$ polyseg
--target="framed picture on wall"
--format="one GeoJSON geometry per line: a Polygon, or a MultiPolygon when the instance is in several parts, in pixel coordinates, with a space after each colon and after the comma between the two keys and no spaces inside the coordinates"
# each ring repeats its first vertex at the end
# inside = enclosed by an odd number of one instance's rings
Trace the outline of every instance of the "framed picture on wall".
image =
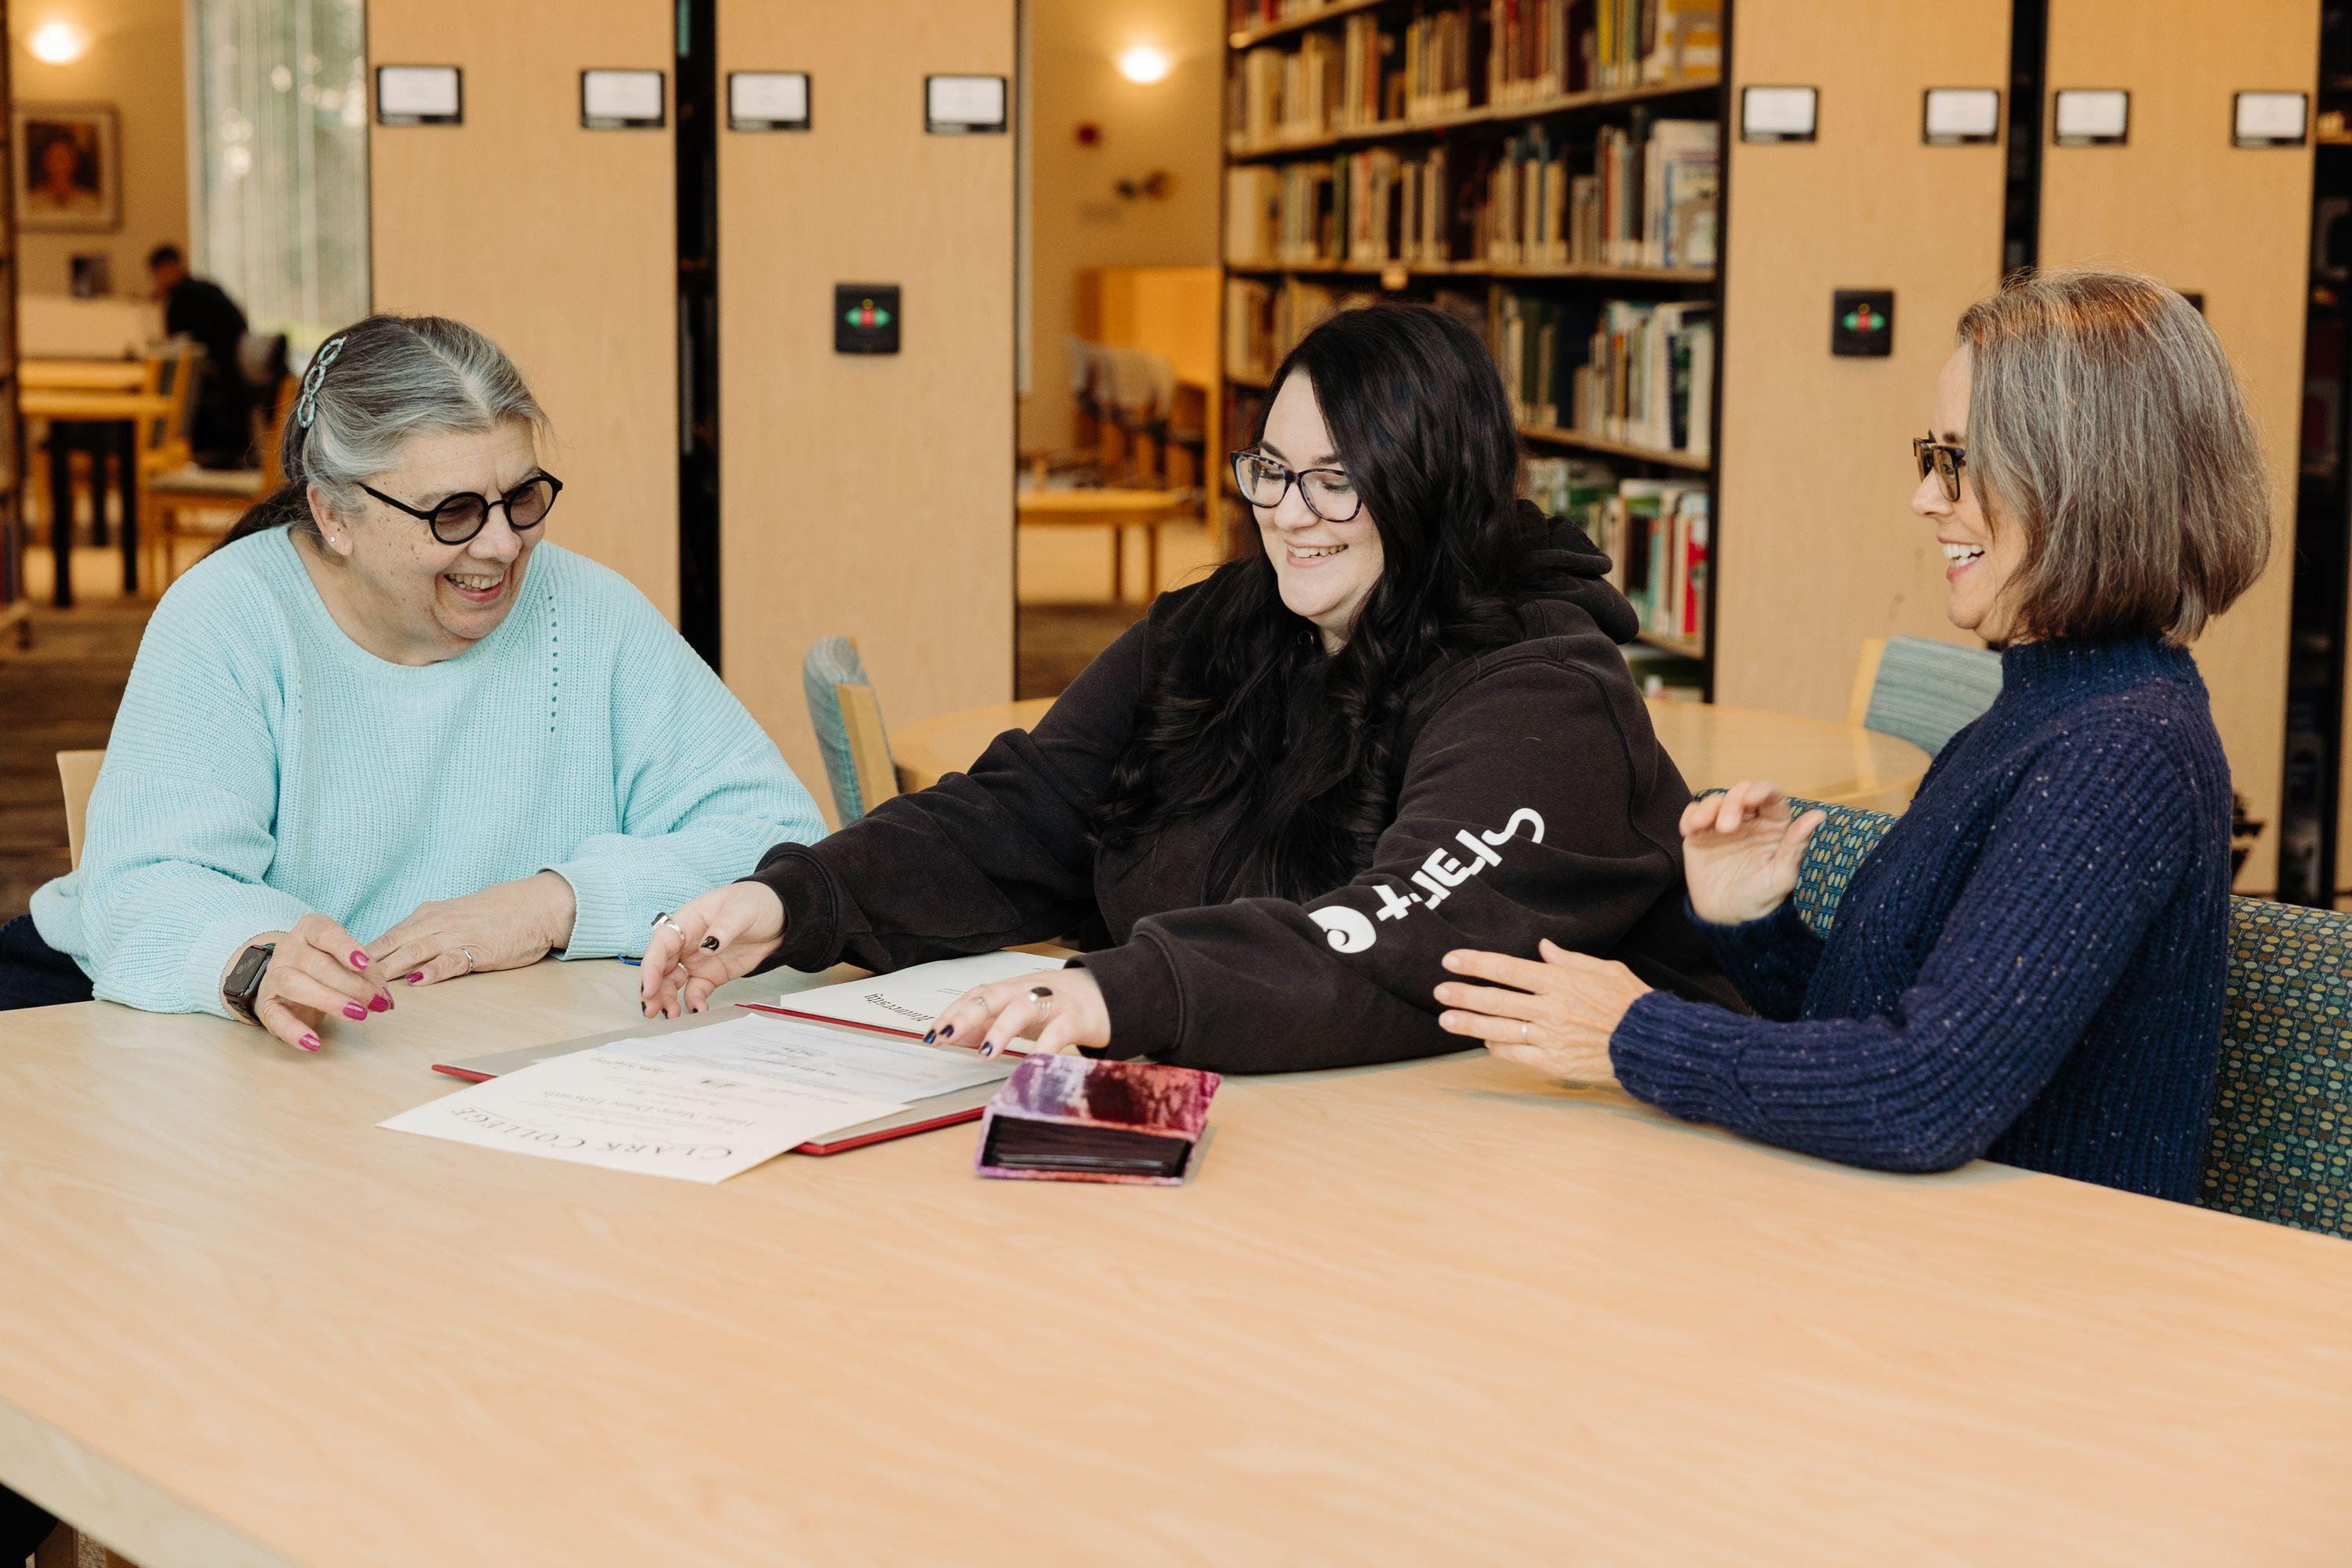
{"type": "Polygon", "coordinates": [[[118,114],[110,104],[18,104],[14,112],[15,153],[13,175],[16,210],[25,231],[113,232],[122,226],[118,114]]]}

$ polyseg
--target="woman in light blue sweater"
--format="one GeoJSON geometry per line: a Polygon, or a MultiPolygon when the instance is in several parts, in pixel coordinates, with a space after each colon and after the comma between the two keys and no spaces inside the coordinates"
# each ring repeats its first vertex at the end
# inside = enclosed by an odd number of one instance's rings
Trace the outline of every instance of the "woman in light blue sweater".
{"type": "Polygon", "coordinates": [[[770,843],[821,837],[820,815],[771,740],[641,595],[611,571],[541,540],[561,484],[537,462],[544,416],[511,363],[493,343],[457,321],[375,315],[336,335],[316,355],[282,445],[286,485],[164,595],[146,630],[92,799],[82,866],[36,892],[29,915],[0,926],[0,1007],[100,997],[154,1011],[215,1011],[316,1051],[326,1019],[362,1022],[402,988],[541,959],[638,953],[654,916],[751,871],[770,843]]]}

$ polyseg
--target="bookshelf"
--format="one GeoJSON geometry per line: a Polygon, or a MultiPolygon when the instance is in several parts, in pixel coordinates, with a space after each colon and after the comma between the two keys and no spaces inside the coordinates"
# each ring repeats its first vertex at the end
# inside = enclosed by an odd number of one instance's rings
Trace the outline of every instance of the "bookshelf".
{"type": "Polygon", "coordinates": [[[1646,682],[1713,696],[1712,549],[1720,353],[1723,127],[1727,120],[1723,45],[1728,0],[1229,0],[1226,68],[1223,371],[1229,448],[1244,445],[1282,354],[1325,314],[1383,297],[1431,303],[1471,323],[1497,353],[1529,459],[1528,490],[1593,531],[1645,624],[1627,657],[1646,682]]]}

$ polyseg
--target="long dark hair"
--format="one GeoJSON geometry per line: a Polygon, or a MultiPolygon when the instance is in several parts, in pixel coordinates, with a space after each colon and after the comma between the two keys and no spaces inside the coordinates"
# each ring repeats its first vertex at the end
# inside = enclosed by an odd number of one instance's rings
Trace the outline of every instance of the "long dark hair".
{"type": "MultiPolygon", "coordinates": [[[[1448,315],[1423,306],[1382,304],[1340,312],[1313,330],[1286,358],[1271,383],[1276,395],[1294,374],[1307,376],[1340,458],[1381,539],[1384,565],[1342,648],[1326,658],[1311,625],[1282,603],[1275,566],[1261,546],[1221,568],[1200,588],[1196,616],[1140,707],[1132,738],[1116,764],[1097,822],[1097,844],[1114,851],[1238,797],[1245,800],[1234,885],[1241,895],[1310,899],[1358,875],[1392,817],[1401,766],[1399,724],[1414,680],[1451,653],[1512,643],[1523,636],[1516,611],[1541,528],[1517,500],[1519,440],[1494,361],[1478,335],[1448,315]]],[[[1252,445],[1265,436],[1262,410],[1252,445]]]]}

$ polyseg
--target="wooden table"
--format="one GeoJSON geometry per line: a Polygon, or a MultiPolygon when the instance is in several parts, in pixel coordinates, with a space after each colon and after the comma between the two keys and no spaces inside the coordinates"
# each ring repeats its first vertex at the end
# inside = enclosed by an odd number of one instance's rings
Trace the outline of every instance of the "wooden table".
{"type": "Polygon", "coordinates": [[[2352,1244],[1983,1163],[1936,1178],[1849,1171],[1672,1121],[1609,1092],[1562,1090],[1477,1053],[1379,1069],[1226,1080],[1197,1179],[1172,1191],[978,1181],[969,1126],[820,1161],[792,1155],[714,1189],[379,1131],[375,1121],[457,1087],[426,1071],[434,1059],[605,1030],[629,1018],[636,972],[601,961],[475,977],[418,993],[306,1058],[217,1019],[145,1016],[101,1004],[0,1015],[0,1478],[151,1568],[853,1563],[2341,1563],[2352,1521],[2352,1244]]]}
{"type": "MultiPolygon", "coordinates": [[[[1653,699],[1646,704],[1654,728],[1694,792],[1724,786],[1744,778],[1769,778],[1804,797],[1901,811],[1930,760],[1925,752],[1907,742],[1845,724],[1748,709],[1653,699]]],[[[996,736],[1010,729],[1033,729],[1053,700],[1038,699],[955,712],[891,731],[889,740],[901,791],[925,787],[949,773],[967,768],[996,736]]]]}
{"type": "Polygon", "coordinates": [[[1108,528],[1112,544],[1111,589],[1108,602],[1118,603],[1124,597],[1123,553],[1126,528],[1139,525],[1145,529],[1147,599],[1159,593],[1160,526],[1180,519],[1182,498],[1178,492],[1154,489],[1023,488],[1016,491],[1016,519],[1021,527],[1108,528]]]}
{"type": "Polygon", "coordinates": [[[139,392],[146,388],[152,367],[149,362],[142,359],[101,359],[28,357],[18,362],[19,384],[28,390],[139,392]]]}
{"type": "Polygon", "coordinates": [[[93,462],[92,504],[102,535],[103,485],[97,469],[109,445],[117,459],[124,594],[138,592],[139,422],[170,415],[173,401],[164,394],[35,386],[27,384],[18,394],[19,414],[27,420],[47,420],[51,542],[55,569],[52,603],[59,608],[72,605],[70,558],[73,510],[69,450],[89,450],[93,462]]]}

